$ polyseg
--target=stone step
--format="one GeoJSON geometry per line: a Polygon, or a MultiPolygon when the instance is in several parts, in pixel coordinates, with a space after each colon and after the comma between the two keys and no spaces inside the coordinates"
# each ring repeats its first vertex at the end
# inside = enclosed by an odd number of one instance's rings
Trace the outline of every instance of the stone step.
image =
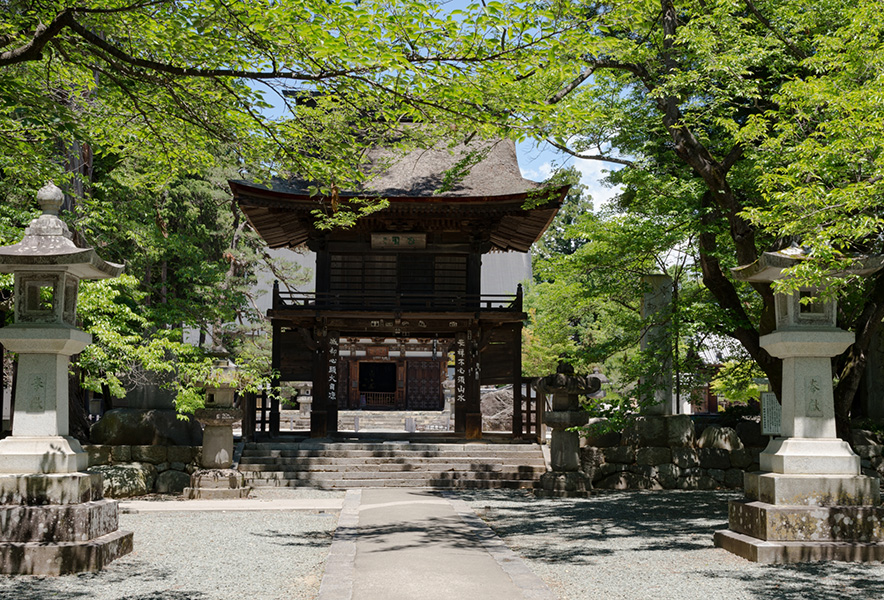
{"type": "Polygon", "coordinates": [[[427,487],[441,489],[533,489],[535,480],[480,480],[464,479],[456,480],[437,478],[422,482],[414,480],[402,479],[356,480],[324,480],[312,479],[296,480],[292,479],[272,480],[252,480],[248,483],[253,487],[291,487],[296,488],[305,487],[323,489],[341,489],[371,487],[427,487]]]}
{"type": "Polygon", "coordinates": [[[264,453],[250,452],[242,454],[243,460],[260,459],[298,460],[323,459],[348,459],[361,460],[368,462],[414,461],[451,460],[472,460],[505,461],[510,462],[537,459],[541,459],[542,455],[538,451],[512,452],[424,452],[340,451],[330,451],[324,452],[312,450],[303,450],[299,451],[272,451],[264,453]]]}
{"type": "Polygon", "coordinates": [[[373,441],[351,442],[319,441],[307,439],[300,442],[267,442],[247,444],[238,466],[249,484],[256,487],[279,486],[308,486],[325,488],[415,486],[420,487],[530,488],[546,469],[540,446],[530,443],[496,442],[417,443],[399,442],[386,443],[373,441]]]}
{"type": "Polygon", "coordinates": [[[516,466],[545,466],[542,457],[532,457],[516,461],[478,460],[472,457],[424,457],[416,458],[394,457],[385,458],[317,457],[286,458],[280,457],[243,457],[239,464],[243,466],[263,466],[284,465],[294,468],[311,468],[330,467],[345,468],[349,466],[365,466],[371,468],[389,468],[416,469],[439,468],[445,465],[455,465],[474,468],[499,467],[505,465],[516,466]]]}
{"type": "Polygon", "coordinates": [[[360,455],[365,456],[369,453],[383,453],[379,455],[388,455],[396,453],[441,453],[460,452],[472,455],[490,453],[497,453],[501,454],[517,452],[534,453],[539,452],[538,446],[528,444],[406,444],[384,443],[339,443],[317,444],[306,442],[298,444],[247,444],[244,448],[244,455],[270,455],[271,453],[314,452],[326,454],[332,452],[365,453],[360,455]]]}
{"type": "Polygon", "coordinates": [[[265,473],[269,472],[310,473],[328,473],[332,472],[351,473],[377,472],[388,475],[399,473],[414,473],[461,472],[486,473],[504,472],[523,473],[536,476],[545,472],[546,468],[542,465],[499,465],[477,464],[459,464],[444,463],[418,469],[412,468],[408,465],[361,465],[357,464],[345,465],[322,465],[305,468],[299,466],[272,464],[240,464],[239,469],[241,473],[265,473]]]}

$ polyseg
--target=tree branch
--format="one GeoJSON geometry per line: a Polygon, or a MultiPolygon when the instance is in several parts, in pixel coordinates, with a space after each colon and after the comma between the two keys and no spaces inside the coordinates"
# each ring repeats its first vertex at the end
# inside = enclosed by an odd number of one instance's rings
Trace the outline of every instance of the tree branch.
{"type": "Polygon", "coordinates": [[[73,22],[73,16],[70,9],[65,9],[57,15],[55,19],[47,26],[39,23],[32,38],[25,44],[16,48],[0,53],[0,67],[30,61],[40,60],[42,56],[42,51],[45,45],[73,22]]]}
{"type": "Polygon", "coordinates": [[[552,96],[547,102],[549,104],[555,104],[559,102],[570,93],[590,77],[595,72],[595,65],[590,65],[583,70],[577,77],[552,96]]]}
{"type": "Polygon", "coordinates": [[[558,149],[574,157],[589,160],[608,162],[631,167],[635,167],[636,165],[633,161],[601,155],[589,155],[581,154],[572,150],[567,147],[547,138],[548,143],[558,149]]]}
{"type": "Polygon", "coordinates": [[[763,16],[751,0],[745,0],[745,4],[752,14],[757,18],[760,23],[782,42],[797,59],[802,60],[808,57],[806,54],[786,39],[771,23],[767,18],[763,16]]]}

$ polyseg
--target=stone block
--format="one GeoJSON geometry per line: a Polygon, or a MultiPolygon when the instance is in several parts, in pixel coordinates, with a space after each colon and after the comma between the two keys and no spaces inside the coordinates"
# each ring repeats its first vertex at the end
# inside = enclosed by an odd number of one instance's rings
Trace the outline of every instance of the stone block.
{"type": "Polygon", "coordinates": [[[744,471],[738,468],[731,468],[726,471],[724,481],[725,486],[732,489],[743,487],[744,471]]]}
{"type": "Polygon", "coordinates": [[[630,464],[635,462],[635,447],[631,446],[615,446],[617,447],[605,448],[603,450],[603,455],[606,463],[611,463],[630,464]]]}
{"type": "Polygon", "coordinates": [[[700,463],[698,454],[696,450],[692,448],[673,448],[671,451],[672,461],[675,465],[683,469],[688,469],[698,467],[700,463]]]}
{"type": "Polygon", "coordinates": [[[167,461],[167,447],[156,445],[144,445],[142,446],[132,446],[131,449],[132,462],[148,463],[156,465],[167,461]]]}
{"type": "Polygon", "coordinates": [[[0,475],[0,505],[14,505],[77,504],[102,499],[102,481],[100,475],[83,473],[57,474],[0,475]]]}
{"type": "Polygon", "coordinates": [[[672,451],[667,447],[646,447],[637,449],[636,454],[636,462],[640,465],[656,466],[672,462],[672,451]]]}
{"type": "Polygon", "coordinates": [[[744,448],[742,449],[735,450],[730,453],[730,462],[732,467],[739,469],[745,469],[753,463],[752,453],[744,448]]]}
{"type": "Polygon", "coordinates": [[[774,542],[761,540],[729,530],[715,531],[714,538],[715,546],[726,550],[750,561],[766,564],[780,564],[831,561],[858,562],[884,562],[884,543],[820,542],[807,541],[797,542],[774,542]]]}
{"type": "Polygon", "coordinates": [[[728,450],[719,448],[701,448],[698,452],[700,467],[706,469],[720,469],[724,470],[731,468],[730,453],[728,450]]]}
{"type": "Polygon", "coordinates": [[[622,439],[622,434],[617,431],[609,431],[601,433],[594,433],[591,431],[586,436],[586,445],[601,448],[613,447],[619,445],[622,439]]]}
{"type": "Polygon", "coordinates": [[[776,506],[762,502],[730,501],[729,506],[729,526],[731,530],[767,541],[826,541],[877,542],[884,540],[884,507],[875,506],[831,507],[809,506],[776,506]]]}
{"type": "Polygon", "coordinates": [[[721,487],[717,481],[713,478],[707,475],[699,477],[697,484],[697,489],[702,490],[713,490],[721,487]]]}
{"type": "Polygon", "coordinates": [[[761,425],[760,420],[750,420],[744,419],[736,424],[735,429],[737,435],[744,446],[749,446],[762,447],[766,446],[769,440],[769,436],[762,435],[761,425]]]}
{"type": "Polygon", "coordinates": [[[133,533],[119,530],[86,542],[64,542],[56,543],[34,542],[0,542],[0,573],[10,575],[24,574],[29,575],[54,576],[85,572],[95,572],[101,570],[112,561],[132,551],[133,533]]]}
{"type": "Polygon", "coordinates": [[[158,473],[160,473],[168,470],[172,467],[171,466],[169,462],[163,462],[156,465],[155,466],[158,473]]]}
{"type": "Polygon", "coordinates": [[[158,474],[155,483],[154,488],[157,493],[164,494],[180,494],[184,489],[190,485],[191,480],[191,476],[183,472],[169,469],[158,474]]]}
{"type": "Polygon", "coordinates": [[[740,449],[744,447],[735,430],[729,427],[710,426],[704,429],[697,442],[697,446],[702,449],[721,449],[729,451],[740,449]]]}
{"type": "Polygon", "coordinates": [[[878,445],[854,445],[853,450],[859,457],[863,459],[880,458],[882,455],[882,446],[878,445]]]}
{"type": "Polygon", "coordinates": [[[110,464],[112,461],[112,447],[105,445],[86,445],[82,447],[87,453],[89,457],[88,466],[110,464]]]}
{"type": "Polygon", "coordinates": [[[604,458],[601,449],[594,447],[586,447],[581,450],[581,469],[590,479],[594,479],[595,473],[602,463],[604,458]]]}
{"type": "Polygon", "coordinates": [[[851,445],[855,448],[858,446],[871,446],[875,445],[880,446],[883,442],[878,435],[870,431],[859,429],[852,429],[850,434],[851,436],[851,445]]]}
{"type": "Polygon", "coordinates": [[[126,463],[131,462],[131,446],[127,445],[118,445],[116,446],[111,446],[112,450],[111,454],[113,463],[126,463]]]}
{"type": "Polygon", "coordinates": [[[193,449],[189,446],[169,446],[167,449],[167,460],[170,462],[178,462],[186,464],[190,463],[192,461],[194,454],[193,449]]]}
{"type": "Polygon", "coordinates": [[[667,423],[668,417],[662,416],[641,416],[636,417],[635,426],[638,437],[638,446],[642,447],[655,446],[659,447],[668,445],[667,429],[667,423]]]}
{"type": "Polygon", "coordinates": [[[673,464],[670,463],[657,466],[657,479],[658,481],[664,489],[674,489],[677,485],[677,481],[681,471],[680,468],[673,464]]]}
{"type": "Polygon", "coordinates": [[[196,419],[181,419],[175,410],[148,410],[132,408],[121,408],[108,411],[90,430],[90,438],[94,443],[116,445],[183,445],[190,446],[202,444],[202,430],[196,419]]]}
{"type": "Polygon", "coordinates": [[[104,496],[110,498],[123,498],[144,495],[150,493],[153,489],[157,473],[153,465],[145,463],[131,463],[127,464],[97,466],[90,469],[90,473],[99,473],[103,479],[103,488],[104,496]]]}
{"type": "Polygon", "coordinates": [[[607,477],[594,486],[599,489],[623,490],[627,489],[656,490],[664,489],[659,483],[641,475],[625,471],[607,477]]]}
{"type": "Polygon", "coordinates": [[[759,501],[779,506],[791,505],[796,506],[824,506],[822,507],[877,505],[880,501],[879,479],[858,475],[788,475],[776,473],[754,472],[746,473],[745,482],[746,498],[751,501],[759,501]]]}
{"type": "Polygon", "coordinates": [[[658,467],[652,466],[635,464],[629,466],[628,471],[635,474],[639,475],[648,479],[656,479],[658,476],[658,467]]]}
{"type": "Polygon", "coordinates": [[[667,445],[670,447],[691,447],[694,443],[695,437],[695,433],[693,421],[689,415],[674,415],[666,417],[667,429],[667,445]]]}
{"type": "Polygon", "coordinates": [[[716,469],[708,469],[708,476],[710,477],[718,483],[724,483],[726,474],[726,470],[716,469]]]}
{"type": "Polygon", "coordinates": [[[111,500],[100,500],[78,504],[33,506],[20,505],[14,506],[0,506],[0,542],[63,542],[86,541],[115,532],[118,528],[118,503],[111,500]]]}
{"type": "Polygon", "coordinates": [[[187,466],[185,463],[177,462],[171,462],[168,467],[172,470],[183,472],[185,471],[187,466]]]}
{"type": "Polygon", "coordinates": [[[614,474],[628,470],[628,465],[621,463],[602,463],[594,473],[592,479],[593,483],[597,482],[614,474]]]}

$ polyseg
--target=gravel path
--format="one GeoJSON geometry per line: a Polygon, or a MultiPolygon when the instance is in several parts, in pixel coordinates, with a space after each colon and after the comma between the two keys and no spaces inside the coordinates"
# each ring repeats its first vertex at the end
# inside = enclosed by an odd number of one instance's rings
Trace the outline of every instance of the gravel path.
{"type": "MultiPolygon", "coordinates": [[[[277,511],[256,512],[183,512],[124,514],[120,516],[121,528],[134,532],[134,551],[112,563],[100,573],[51,578],[35,577],[0,577],[0,600],[44,600],[53,599],[76,600],[303,600],[316,598],[322,576],[323,566],[337,521],[337,512],[277,511]]],[[[306,497],[325,497],[312,495],[306,490],[306,497]]]]}
{"type": "MultiPolygon", "coordinates": [[[[478,491],[459,494],[562,600],[702,600],[728,599],[839,600],[845,598],[884,598],[884,564],[825,563],[782,566],[760,566],[713,547],[712,532],[726,527],[727,501],[739,495],[726,492],[606,492],[587,499],[539,500],[521,491],[478,491]]],[[[135,552],[116,561],[101,573],[53,578],[27,577],[0,577],[0,600],[301,600],[316,599],[338,512],[275,511],[231,512],[148,512],[121,515],[121,527],[135,532],[135,552]]],[[[329,498],[344,495],[313,490],[261,491],[265,497],[329,498]]]]}
{"type": "Polygon", "coordinates": [[[523,492],[483,491],[463,495],[472,507],[562,600],[666,599],[747,599],[830,600],[849,598],[884,598],[884,565],[837,563],[770,566],[754,564],[713,546],[713,532],[727,527],[727,500],[742,496],[731,492],[608,492],[586,499],[537,500],[523,492]]]}

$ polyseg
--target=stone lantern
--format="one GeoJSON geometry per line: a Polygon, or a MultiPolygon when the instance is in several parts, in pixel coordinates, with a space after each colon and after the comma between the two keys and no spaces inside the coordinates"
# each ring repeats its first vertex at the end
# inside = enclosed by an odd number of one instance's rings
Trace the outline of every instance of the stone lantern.
{"type": "Polygon", "coordinates": [[[76,327],[76,305],[79,280],[118,277],[123,267],[101,260],[93,249],[76,247],[66,224],[57,217],[64,195],[59,188],[49,183],[36,194],[44,214],[31,222],[21,243],[0,248],[0,272],[14,273],[14,324],[0,329],[0,343],[19,356],[12,435],[0,442],[0,573],[56,574],[95,570],[132,549],[132,533],[118,531],[118,503],[102,498],[101,475],[84,473],[89,459],[77,440],[69,436],[68,371],[70,356],[81,352],[91,341],[91,336],[76,327]]]}
{"type": "Polygon", "coordinates": [[[579,396],[598,392],[603,381],[599,376],[579,376],[574,374],[573,367],[564,363],[560,363],[556,373],[536,380],[533,385],[539,394],[552,394],[552,410],[544,412],[543,422],[552,429],[550,444],[550,471],[542,475],[535,493],[541,496],[575,496],[584,495],[592,487],[589,478],[580,469],[580,450],[579,433],[568,429],[583,426],[588,422],[589,414],[580,407],[579,396]]]}
{"type": "MultiPolygon", "coordinates": [[[[850,560],[881,560],[884,556],[884,545],[880,544],[884,529],[884,510],[878,506],[880,500],[878,478],[861,475],[861,460],[847,443],[836,436],[831,358],[845,351],[854,341],[855,334],[836,328],[836,303],[835,299],[815,298],[819,290],[806,288],[790,294],[776,294],[776,331],[760,338],[760,345],[772,355],[783,360],[781,436],[771,440],[759,459],[761,472],[745,473],[744,484],[746,499],[729,503],[729,530],[716,532],[716,544],[746,558],[760,562],[794,562],[831,559],[850,560]]],[[[771,282],[783,277],[783,271],[806,258],[800,248],[790,248],[779,252],[765,253],[756,263],[733,270],[737,278],[752,282],[771,282]]],[[[881,267],[881,259],[857,261],[846,273],[862,275],[873,273],[881,267]]]]}
{"type": "Polygon", "coordinates": [[[202,469],[191,474],[191,487],[184,489],[184,496],[194,499],[209,499],[242,498],[247,496],[251,488],[244,486],[244,476],[233,467],[233,424],[242,419],[243,414],[242,410],[234,408],[234,397],[237,387],[235,375],[237,366],[226,358],[226,353],[219,352],[213,366],[214,377],[206,386],[205,406],[195,411],[194,416],[204,426],[201,465],[202,469]]]}

